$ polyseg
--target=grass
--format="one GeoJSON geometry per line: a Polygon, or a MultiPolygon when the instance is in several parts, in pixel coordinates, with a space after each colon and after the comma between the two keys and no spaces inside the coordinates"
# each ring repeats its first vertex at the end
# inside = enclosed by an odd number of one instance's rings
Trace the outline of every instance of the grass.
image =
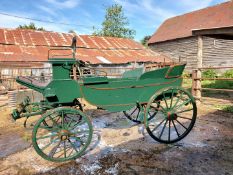
{"type": "Polygon", "coordinates": [[[227,112],[233,113],[233,106],[231,105],[216,105],[215,108],[222,111],[227,112]]]}
{"type": "Polygon", "coordinates": [[[192,87],[192,79],[183,79],[182,87],[185,88],[189,89],[190,88],[192,87]]]}
{"type": "Polygon", "coordinates": [[[203,88],[207,88],[222,89],[233,89],[233,81],[216,80],[205,80],[203,81],[202,82],[202,86],[203,88]]]}
{"type": "MultiPolygon", "coordinates": [[[[205,80],[201,82],[202,86],[202,88],[207,88],[222,89],[233,89],[233,81],[216,80],[215,80],[205,80]]],[[[181,85],[185,88],[191,88],[192,86],[192,79],[183,79],[183,84],[181,85]]]]}

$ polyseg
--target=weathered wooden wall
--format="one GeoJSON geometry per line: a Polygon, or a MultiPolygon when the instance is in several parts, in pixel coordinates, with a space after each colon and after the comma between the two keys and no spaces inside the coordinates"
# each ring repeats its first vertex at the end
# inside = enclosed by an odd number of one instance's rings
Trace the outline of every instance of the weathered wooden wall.
{"type": "MultiPolygon", "coordinates": [[[[197,68],[197,63],[198,45],[198,41],[196,36],[192,36],[194,37],[191,37],[169,41],[167,41],[159,43],[149,45],[150,48],[155,51],[165,54],[178,62],[179,58],[183,61],[187,61],[187,63],[186,70],[190,71],[197,68]]],[[[202,67],[211,66],[226,66],[233,65],[233,40],[227,39],[222,39],[218,36],[219,37],[209,36],[203,36],[203,63],[202,67]]]]}
{"type": "Polygon", "coordinates": [[[182,61],[187,61],[187,65],[186,68],[187,70],[191,70],[196,67],[197,61],[197,37],[189,37],[187,38],[178,39],[171,41],[167,41],[159,43],[148,45],[150,46],[148,47],[157,52],[162,53],[168,56],[174,60],[179,62],[179,58],[182,61]]]}
{"type": "Polygon", "coordinates": [[[232,66],[233,64],[233,40],[217,38],[215,37],[203,37],[203,67],[210,66],[232,66]]]}

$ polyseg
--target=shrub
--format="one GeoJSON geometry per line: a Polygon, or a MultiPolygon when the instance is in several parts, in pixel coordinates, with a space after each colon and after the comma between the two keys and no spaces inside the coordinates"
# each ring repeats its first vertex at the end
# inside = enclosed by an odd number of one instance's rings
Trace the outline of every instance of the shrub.
{"type": "Polygon", "coordinates": [[[231,70],[227,70],[223,75],[224,78],[233,78],[233,69],[229,69],[231,70]]]}
{"type": "Polygon", "coordinates": [[[213,78],[217,77],[217,72],[215,70],[211,69],[208,70],[204,71],[203,70],[202,77],[203,78],[213,78]]]}
{"type": "Polygon", "coordinates": [[[190,78],[191,76],[189,72],[184,71],[182,75],[183,78],[190,78]]]}

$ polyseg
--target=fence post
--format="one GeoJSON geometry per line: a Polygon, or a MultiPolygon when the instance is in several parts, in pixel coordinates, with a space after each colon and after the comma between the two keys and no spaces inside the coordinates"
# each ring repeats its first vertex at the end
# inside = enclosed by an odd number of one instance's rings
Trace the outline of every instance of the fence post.
{"type": "Polygon", "coordinates": [[[198,47],[197,60],[196,81],[196,97],[200,102],[201,98],[201,76],[202,78],[201,74],[201,70],[203,62],[203,38],[200,34],[198,37],[198,47]]]}
{"type": "Polygon", "coordinates": [[[202,96],[201,93],[201,71],[202,70],[198,69],[196,75],[196,99],[200,101],[202,96]]]}
{"type": "Polygon", "coordinates": [[[198,70],[193,70],[192,73],[192,94],[199,102],[201,99],[201,70],[197,69],[198,70]]]}
{"type": "Polygon", "coordinates": [[[196,79],[197,75],[195,74],[197,74],[197,70],[193,70],[192,73],[192,94],[195,98],[196,96],[196,79]]]}

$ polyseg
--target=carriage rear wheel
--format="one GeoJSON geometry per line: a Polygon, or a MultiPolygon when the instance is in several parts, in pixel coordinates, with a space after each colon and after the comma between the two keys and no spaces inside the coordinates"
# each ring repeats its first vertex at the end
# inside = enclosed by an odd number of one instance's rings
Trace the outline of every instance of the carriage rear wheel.
{"type": "Polygon", "coordinates": [[[127,111],[123,111],[124,115],[130,120],[134,122],[139,124],[140,123],[141,123],[139,115],[140,115],[141,110],[139,106],[137,105],[131,109],[127,111]]]}
{"type": "MultiPolygon", "coordinates": [[[[130,120],[134,122],[139,124],[143,122],[140,120],[140,115],[139,117],[141,110],[141,109],[139,105],[137,105],[131,109],[127,111],[123,111],[124,115],[130,120]]],[[[154,114],[155,115],[150,115],[148,116],[148,120],[150,120],[156,115],[154,114]]],[[[146,106],[146,104],[142,104],[143,110],[146,106]]],[[[158,105],[157,108],[159,105],[158,103],[158,105]]]]}
{"type": "Polygon", "coordinates": [[[164,143],[173,143],[178,141],[182,139],[190,132],[194,125],[196,119],[197,113],[197,109],[196,105],[195,100],[192,95],[181,87],[169,87],[161,90],[154,94],[150,99],[146,107],[144,120],[145,126],[149,135],[154,139],[159,142],[164,143]],[[153,119],[149,120],[146,116],[155,114],[153,113],[157,113],[153,119]],[[159,103],[159,107],[157,107],[158,105],[159,103]]]}
{"type": "Polygon", "coordinates": [[[61,162],[71,160],[76,158],[82,155],[89,145],[91,141],[92,137],[93,131],[92,125],[90,119],[83,113],[79,110],[74,109],[72,108],[62,107],[50,111],[46,113],[42,116],[34,127],[32,135],[32,143],[34,148],[39,155],[45,159],[51,161],[57,162],[61,162]]]}

